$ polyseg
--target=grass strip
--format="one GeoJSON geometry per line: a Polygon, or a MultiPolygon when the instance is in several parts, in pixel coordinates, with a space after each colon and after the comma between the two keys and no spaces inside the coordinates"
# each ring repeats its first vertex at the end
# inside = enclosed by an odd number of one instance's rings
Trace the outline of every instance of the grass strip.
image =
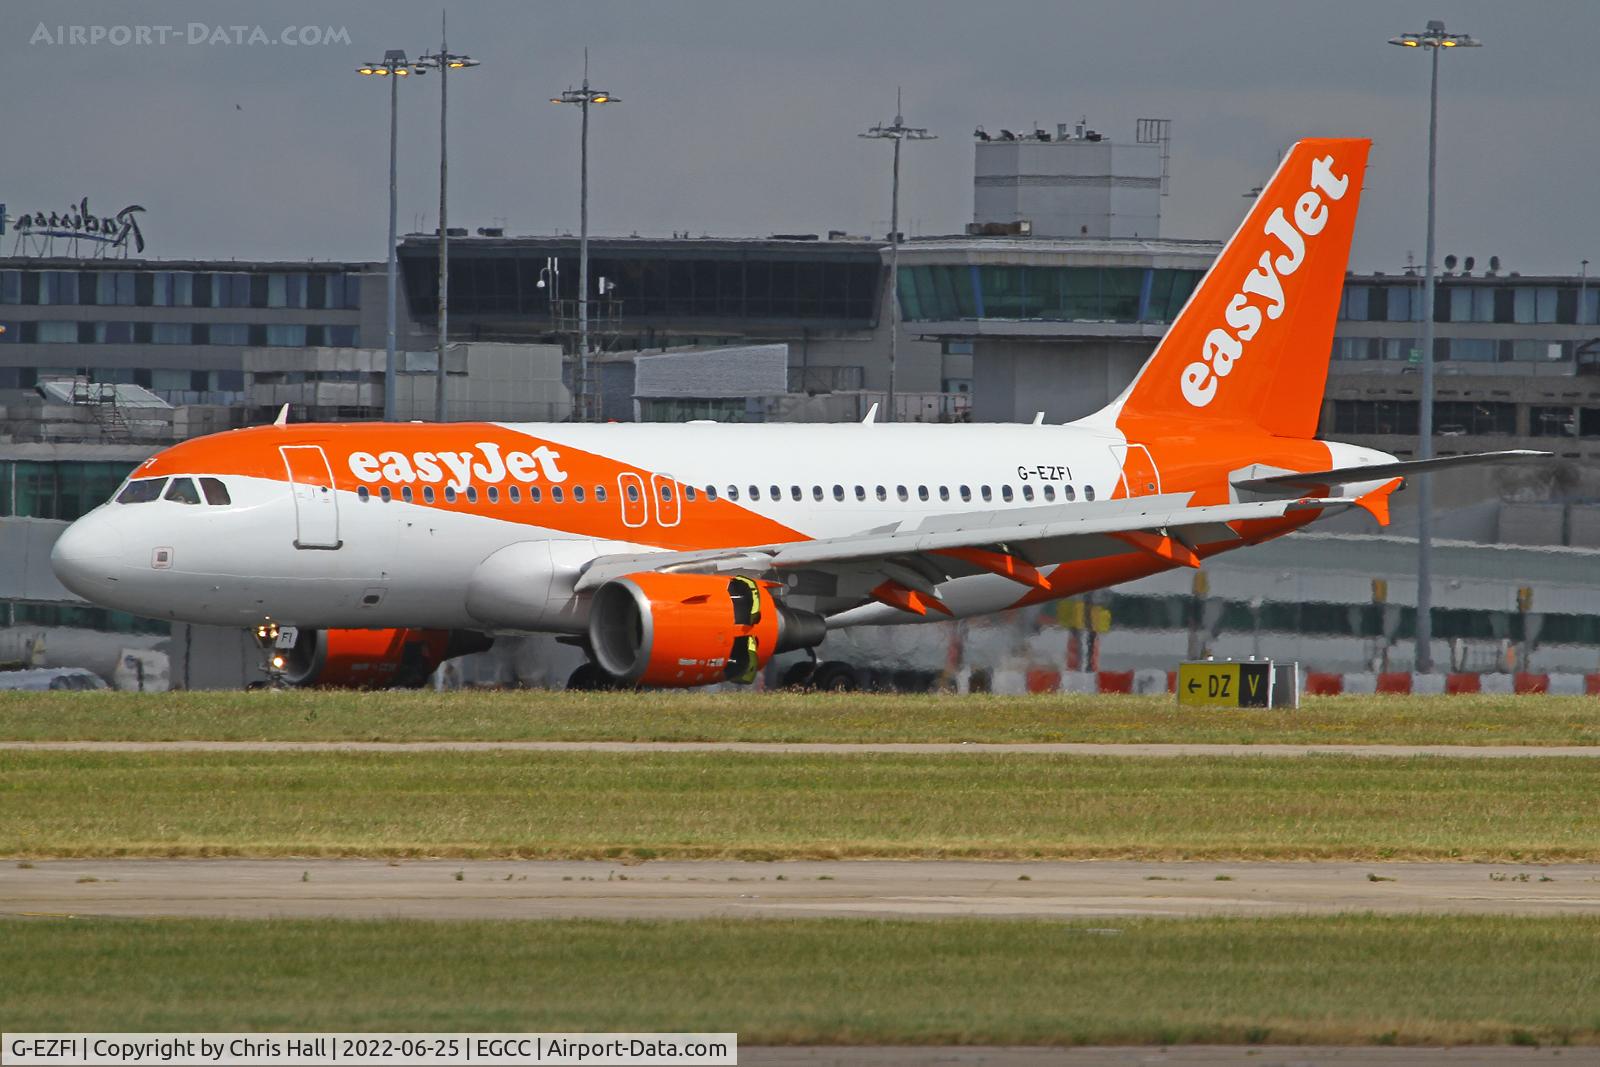
{"type": "Polygon", "coordinates": [[[15,920],[0,923],[0,973],[7,975],[0,1024],[7,1031],[364,1031],[738,1031],[742,1044],[1138,1044],[1223,1043],[1416,1044],[1599,1044],[1600,918],[1404,917],[1335,916],[1249,919],[1038,921],[699,920],[687,921],[429,922],[425,921],[15,920]]]}
{"type": "Polygon", "coordinates": [[[922,857],[1200,859],[1422,859],[1584,861],[1600,860],[1600,774],[1585,761],[1555,757],[1518,759],[1309,757],[1293,760],[1248,757],[1090,758],[1043,755],[791,755],[703,753],[166,753],[0,752],[0,856],[325,856],[795,858],[922,857]]]}
{"type": "Polygon", "coordinates": [[[529,690],[508,692],[380,692],[297,691],[132,693],[0,693],[0,738],[8,740],[601,740],[894,741],[1003,741],[1472,744],[1600,744],[1600,706],[1593,698],[1474,695],[1427,697],[1399,696],[1308,698],[1300,710],[1179,709],[1169,697],[1050,694],[1023,697],[839,694],[655,692],[586,694],[529,690]]]}

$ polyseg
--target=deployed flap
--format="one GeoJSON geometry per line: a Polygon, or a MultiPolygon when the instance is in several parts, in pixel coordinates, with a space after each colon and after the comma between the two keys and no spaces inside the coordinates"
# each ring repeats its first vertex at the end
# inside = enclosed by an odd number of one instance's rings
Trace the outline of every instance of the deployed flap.
{"type": "MultiPolygon", "coordinates": [[[[1029,522],[996,523],[994,512],[947,517],[971,520],[956,528],[928,530],[921,527],[775,545],[683,552],[644,553],[598,557],[586,567],[574,585],[577,592],[594,589],[611,579],[640,571],[737,572],[753,574],[883,559],[914,553],[940,553],[954,550],[1108,534],[1161,531],[1163,537],[1178,529],[1275,518],[1306,509],[1343,510],[1354,502],[1343,498],[1281,499],[1197,507],[1186,506],[1184,495],[1171,495],[1071,505],[1058,509],[1033,509],[1049,515],[1029,522]]],[[[1057,562],[1038,558],[1034,564],[1057,562]]]]}
{"type": "Polygon", "coordinates": [[[1279,489],[1376,481],[1425,473],[1448,468],[1549,457],[1552,453],[1533,450],[1505,450],[1482,453],[1417,460],[1343,467],[1321,471],[1283,474],[1233,480],[1234,488],[1250,491],[1271,491],[1279,489]]]}

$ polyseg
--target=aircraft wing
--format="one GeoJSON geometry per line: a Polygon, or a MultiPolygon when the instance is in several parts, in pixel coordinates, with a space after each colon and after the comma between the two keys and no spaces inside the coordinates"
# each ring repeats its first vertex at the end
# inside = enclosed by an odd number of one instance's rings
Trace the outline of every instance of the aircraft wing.
{"type": "Polygon", "coordinates": [[[1383,480],[1462,466],[1507,462],[1548,457],[1553,453],[1531,450],[1505,450],[1472,454],[1378,464],[1349,466],[1314,472],[1291,472],[1261,477],[1247,477],[1231,482],[1236,489],[1268,492],[1289,489],[1383,480]]]}
{"type": "Polygon", "coordinates": [[[1171,562],[1198,566],[1195,545],[1240,539],[1229,523],[1278,518],[1303,509],[1342,509],[1354,503],[1346,498],[1303,498],[1189,507],[1187,493],[1017,510],[940,515],[847,536],[768,545],[681,552],[653,552],[601,556],[590,562],[575,583],[576,591],[592,590],[612,579],[643,571],[744,574],[756,577],[810,570],[860,572],[927,596],[945,579],[983,573],[1002,574],[1025,585],[1043,585],[1037,567],[1142,548],[1171,562]]]}

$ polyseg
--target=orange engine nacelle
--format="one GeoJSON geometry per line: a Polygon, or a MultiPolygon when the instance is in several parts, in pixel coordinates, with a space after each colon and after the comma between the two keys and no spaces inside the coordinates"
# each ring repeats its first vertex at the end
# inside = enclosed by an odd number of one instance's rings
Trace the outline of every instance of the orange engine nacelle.
{"type": "Polygon", "coordinates": [[[596,592],[590,612],[589,633],[596,662],[606,673],[627,684],[670,687],[689,687],[725,681],[748,683],[775,653],[819,644],[827,630],[821,616],[785,607],[773,595],[776,585],[747,578],[690,574],[640,573],[605,582],[596,592]]]}
{"type": "Polygon", "coordinates": [[[444,660],[490,647],[490,639],[474,632],[401,628],[382,629],[356,629],[300,630],[292,647],[281,654],[284,680],[295,686],[362,689],[419,688],[444,660]]]}

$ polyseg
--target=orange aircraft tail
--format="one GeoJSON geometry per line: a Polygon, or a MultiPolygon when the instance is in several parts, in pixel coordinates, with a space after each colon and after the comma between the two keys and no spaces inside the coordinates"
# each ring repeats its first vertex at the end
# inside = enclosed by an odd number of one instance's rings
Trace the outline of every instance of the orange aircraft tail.
{"type": "Polygon", "coordinates": [[[1132,419],[1226,422],[1283,437],[1310,438],[1315,435],[1370,141],[1363,139],[1305,139],[1295,144],[1115,409],[1118,424],[1127,429],[1132,419]]]}

